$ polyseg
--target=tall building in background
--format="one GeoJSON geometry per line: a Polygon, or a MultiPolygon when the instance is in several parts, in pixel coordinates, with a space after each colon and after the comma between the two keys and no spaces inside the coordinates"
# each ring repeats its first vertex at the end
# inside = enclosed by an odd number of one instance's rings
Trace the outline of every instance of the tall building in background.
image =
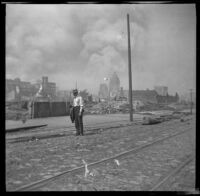
{"type": "Polygon", "coordinates": [[[107,84],[103,83],[101,85],[100,83],[99,92],[99,98],[102,99],[108,99],[109,95],[109,92],[107,84]]]}
{"type": "Polygon", "coordinates": [[[114,72],[110,79],[109,84],[109,89],[110,97],[111,99],[117,97],[119,95],[120,91],[120,80],[116,73],[117,72],[114,72]]]}
{"type": "Polygon", "coordinates": [[[158,95],[163,96],[167,96],[168,92],[168,87],[164,86],[155,86],[154,89],[158,94],[158,95]]]}

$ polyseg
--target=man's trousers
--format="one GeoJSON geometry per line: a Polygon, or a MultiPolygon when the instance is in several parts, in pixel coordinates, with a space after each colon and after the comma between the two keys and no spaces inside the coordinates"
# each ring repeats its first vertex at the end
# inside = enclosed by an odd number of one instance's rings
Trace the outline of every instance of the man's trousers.
{"type": "Polygon", "coordinates": [[[81,115],[83,114],[79,115],[80,111],[80,106],[76,106],[74,107],[75,121],[76,135],[83,135],[83,115],[81,115]]]}

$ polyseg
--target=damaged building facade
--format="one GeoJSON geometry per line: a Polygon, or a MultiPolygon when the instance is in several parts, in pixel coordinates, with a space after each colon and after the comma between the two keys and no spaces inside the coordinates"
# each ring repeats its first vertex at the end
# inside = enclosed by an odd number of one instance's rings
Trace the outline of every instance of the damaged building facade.
{"type": "Polygon", "coordinates": [[[99,99],[102,100],[116,100],[121,96],[123,95],[122,89],[124,88],[120,87],[120,80],[117,74],[116,73],[115,71],[112,76],[111,76],[109,80],[109,84],[108,85],[105,83],[100,84],[99,91],[99,99]]]}
{"type": "Polygon", "coordinates": [[[22,81],[18,78],[17,78],[13,80],[11,79],[6,79],[6,101],[13,101],[28,100],[36,94],[38,90],[36,87],[29,82],[22,81]]]}
{"type": "Polygon", "coordinates": [[[33,84],[29,83],[31,82],[22,81],[18,78],[14,79],[6,79],[6,101],[27,101],[36,97],[37,93],[41,87],[41,96],[39,97],[43,97],[43,98],[47,96],[51,97],[53,100],[56,96],[56,83],[50,82],[48,82],[48,77],[42,77],[42,81],[40,82],[39,80],[37,83],[33,84]]]}

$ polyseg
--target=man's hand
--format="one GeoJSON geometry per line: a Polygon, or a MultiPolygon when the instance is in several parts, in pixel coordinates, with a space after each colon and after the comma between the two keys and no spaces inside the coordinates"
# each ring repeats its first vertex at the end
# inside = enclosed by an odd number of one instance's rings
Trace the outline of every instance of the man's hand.
{"type": "Polygon", "coordinates": [[[81,110],[79,113],[79,116],[83,115],[82,114],[81,110]]]}

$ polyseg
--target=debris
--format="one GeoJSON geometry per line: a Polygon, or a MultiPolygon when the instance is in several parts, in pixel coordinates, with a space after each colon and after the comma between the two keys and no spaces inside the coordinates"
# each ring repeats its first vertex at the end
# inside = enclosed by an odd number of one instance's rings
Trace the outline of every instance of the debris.
{"type": "Polygon", "coordinates": [[[81,146],[80,145],[78,142],[75,146],[76,150],[77,149],[81,146]]]}
{"type": "Polygon", "coordinates": [[[94,176],[96,175],[92,172],[89,172],[89,175],[94,176]]]}
{"type": "Polygon", "coordinates": [[[114,160],[117,165],[119,166],[120,164],[118,160],[116,159],[114,160]]]}
{"type": "Polygon", "coordinates": [[[144,117],[143,119],[143,123],[141,124],[145,125],[149,125],[161,123],[163,121],[161,119],[157,118],[144,117]]]}
{"type": "Polygon", "coordinates": [[[84,163],[85,167],[85,177],[87,177],[90,172],[87,167],[87,163],[83,160],[81,161],[84,163]]]}
{"type": "Polygon", "coordinates": [[[92,169],[92,173],[91,171],[92,175],[92,176],[96,176],[100,173],[95,169],[92,169]]]}
{"type": "Polygon", "coordinates": [[[26,123],[27,119],[28,121],[28,116],[27,115],[29,114],[25,113],[22,113],[21,115],[21,119],[23,124],[26,123]]]}

